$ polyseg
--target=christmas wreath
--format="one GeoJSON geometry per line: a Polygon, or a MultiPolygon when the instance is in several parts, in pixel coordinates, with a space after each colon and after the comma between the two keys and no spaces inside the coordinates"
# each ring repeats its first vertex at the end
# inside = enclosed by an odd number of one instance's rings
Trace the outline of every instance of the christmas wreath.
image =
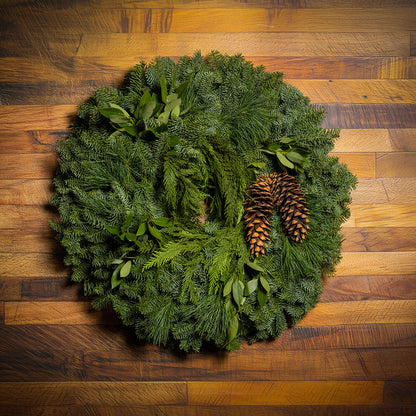
{"type": "Polygon", "coordinates": [[[238,349],[244,339],[250,343],[279,336],[284,329],[300,320],[317,302],[322,289],[321,275],[331,275],[340,258],[341,226],[349,215],[350,192],[357,180],[337,158],[328,155],[339,132],[320,128],[325,112],[309,103],[299,90],[283,82],[281,73],[271,73],[254,66],[240,55],[230,56],[214,52],[204,57],[199,53],[180,58],[177,63],[164,56],[148,64],[142,62],[131,71],[120,89],[102,87],[80,107],[68,139],[58,142],[59,163],[54,182],[56,190],[50,201],[59,211],[60,221],[50,223],[65,250],[64,262],[72,267],[72,281],[83,282],[85,294],[91,296],[93,308],[102,309],[111,306],[125,325],[133,327],[138,339],[187,351],[200,351],[201,347],[213,346],[230,350],[238,349]]]}

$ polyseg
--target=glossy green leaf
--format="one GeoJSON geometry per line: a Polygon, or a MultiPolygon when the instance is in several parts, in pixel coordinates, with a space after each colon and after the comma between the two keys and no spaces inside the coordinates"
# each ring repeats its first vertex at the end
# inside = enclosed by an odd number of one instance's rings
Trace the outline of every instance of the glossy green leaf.
{"type": "Polygon", "coordinates": [[[106,225],[105,227],[110,233],[115,235],[119,235],[121,231],[119,226],[110,226],[112,225],[108,226],[106,225]]]}
{"type": "Polygon", "coordinates": [[[120,285],[121,281],[118,278],[120,271],[123,266],[123,263],[120,263],[114,271],[111,278],[111,288],[113,289],[120,285]]]}
{"type": "Polygon", "coordinates": [[[163,227],[167,227],[172,225],[172,219],[165,217],[161,217],[153,219],[152,220],[153,224],[163,227]]]}
{"type": "Polygon", "coordinates": [[[254,167],[260,168],[260,169],[265,167],[266,163],[265,165],[265,162],[253,162],[250,164],[254,167]]]}
{"type": "Polygon", "coordinates": [[[267,298],[267,293],[259,288],[259,290],[257,290],[257,299],[260,306],[262,307],[266,304],[267,298]]]}
{"type": "Polygon", "coordinates": [[[177,100],[181,101],[180,100],[177,93],[172,93],[167,96],[166,102],[167,104],[170,103],[175,102],[177,100]]]}
{"type": "Polygon", "coordinates": [[[166,111],[162,112],[159,116],[158,119],[161,123],[166,124],[168,123],[169,119],[170,112],[166,111]]]}
{"type": "Polygon", "coordinates": [[[119,264],[123,263],[123,260],[121,259],[114,259],[111,264],[119,264]]]}
{"type": "Polygon", "coordinates": [[[137,237],[136,238],[136,234],[132,233],[126,233],[126,238],[127,240],[132,242],[136,241],[137,237]]]}
{"type": "Polygon", "coordinates": [[[247,296],[254,292],[257,289],[258,285],[258,279],[256,278],[257,279],[253,279],[247,282],[246,287],[245,293],[246,295],[247,296]]]}
{"type": "Polygon", "coordinates": [[[281,137],[283,138],[279,138],[279,142],[284,143],[282,144],[287,144],[296,142],[296,139],[295,138],[285,137],[281,137]]]}
{"type": "Polygon", "coordinates": [[[130,135],[134,137],[136,137],[138,132],[137,127],[133,126],[129,125],[131,126],[123,126],[120,130],[127,132],[130,135]]]}
{"type": "Polygon", "coordinates": [[[233,280],[234,279],[230,278],[225,285],[223,291],[223,295],[224,297],[228,296],[231,292],[233,281],[233,280]]]}
{"type": "Polygon", "coordinates": [[[297,164],[303,164],[305,160],[305,157],[304,157],[300,154],[294,151],[292,151],[287,153],[286,152],[286,157],[293,162],[297,164]]]}
{"type": "Polygon", "coordinates": [[[123,116],[127,118],[131,118],[128,112],[121,107],[113,103],[105,103],[104,105],[98,108],[99,112],[105,117],[109,118],[117,116],[123,116]]]}
{"type": "Polygon", "coordinates": [[[143,94],[140,100],[138,107],[139,108],[143,107],[146,103],[152,100],[152,97],[149,91],[150,90],[146,90],[143,94]]]}
{"type": "Polygon", "coordinates": [[[125,277],[129,275],[131,270],[132,262],[129,260],[121,267],[120,272],[120,277],[125,277]]]}
{"type": "Polygon", "coordinates": [[[144,106],[139,109],[139,118],[143,120],[145,120],[149,119],[152,115],[156,107],[157,103],[154,101],[148,101],[144,106]]]}
{"type": "Polygon", "coordinates": [[[137,233],[136,231],[136,236],[140,236],[144,234],[146,232],[147,228],[147,224],[145,223],[141,223],[138,228],[137,233]]]}
{"type": "Polygon", "coordinates": [[[158,229],[150,224],[148,224],[148,229],[151,235],[158,240],[162,240],[162,235],[158,229]]]}
{"type": "Polygon", "coordinates": [[[241,305],[243,299],[244,293],[244,284],[239,280],[235,280],[232,285],[232,290],[233,298],[235,302],[237,305],[241,305]]]}
{"type": "Polygon", "coordinates": [[[259,278],[261,286],[265,289],[265,291],[269,293],[270,291],[270,287],[268,282],[264,277],[263,275],[260,275],[260,278],[259,278]]]}
{"type": "Polygon", "coordinates": [[[234,315],[230,320],[230,325],[227,332],[228,332],[228,340],[230,341],[234,339],[237,336],[239,325],[238,315],[234,315]]]}
{"type": "Polygon", "coordinates": [[[274,152],[276,152],[280,150],[281,149],[281,145],[278,143],[271,143],[267,146],[267,150],[274,152]]]}
{"type": "Polygon", "coordinates": [[[176,106],[172,109],[171,116],[172,119],[177,119],[179,117],[180,113],[180,106],[178,105],[176,106]]]}
{"type": "Polygon", "coordinates": [[[245,264],[252,269],[257,271],[260,272],[265,272],[264,268],[259,265],[259,264],[252,262],[246,262],[245,264]]]}
{"type": "Polygon", "coordinates": [[[293,163],[288,160],[282,153],[276,152],[276,155],[279,161],[282,165],[291,169],[292,169],[295,167],[293,163]]]}

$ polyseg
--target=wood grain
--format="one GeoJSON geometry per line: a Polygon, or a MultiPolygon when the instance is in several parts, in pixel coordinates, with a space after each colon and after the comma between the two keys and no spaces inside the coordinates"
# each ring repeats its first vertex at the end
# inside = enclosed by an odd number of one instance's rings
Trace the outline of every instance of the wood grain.
{"type": "Polygon", "coordinates": [[[392,154],[384,153],[380,153],[376,154],[375,167],[377,177],[416,177],[416,152],[399,152],[392,154]]]}
{"type": "Polygon", "coordinates": [[[191,404],[216,406],[221,405],[243,405],[248,402],[254,405],[295,405],[303,402],[303,397],[307,396],[311,405],[325,405],[336,404],[341,405],[382,404],[383,382],[329,382],[235,382],[226,384],[222,382],[188,382],[188,399],[191,404]],[[227,394],[223,395],[226,387],[227,394]]]}
{"type": "MultiPolygon", "coordinates": [[[[344,225],[344,229],[351,227],[413,227],[416,223],[416,205],[396,204],[391,204],[387,202],[386,203],[365,205],[367,204],[357,205],[351,205],[351,216],[344,225]]],[[[413,234],[409,234],[409,238],[413,238],[413,234]]]]}
{"type": "MultiPolygon", "coordinates": [[[[263,55],[299,56],[409,56],[410,35],[404,32],[356,33],[351,34],[327,33],[298,33],[276,32],[272,34],[256,33],[225,33],[194,33],[190,34],[174,33],[161,33],[156,35],[152,33],[136,34],[113,33],[104,35],[92,33],[82,36],[75,56],[112,56],[116,50],[119,56],[128,55],[140,45],[140,54],[148,56],[169,55],[180,56],[184,54],[190,54],[199,48],[204,55],[212,50],[220,49],[225,53],[232,54],[239,53],[244,50],[246,55],[253,56],[263,55]],[[262,49],[258,48],[258,44],[262,44],[262,49]]],[[[66,53],[71,53],[72,45],[66,53]]],[[[61,42],[58,47],[62,48],[61,42]]]]}
{"type": "Polygon", "coordinates": [[[383,275],[402,274],[413,274],[416,270],[416,252],[412,251],[407,252],[368,252],[356,253],[343,252],[341,261],[336,269],[336,273],[338,276],[355,274],[372,275],[385,274],[383,275]]]}
{"type": "Polygon", "coordinates": [[[296,87],[306,96],[310,98],[312,103],[320,104],[325,103],[338,103],[369,104],[390,103],[397,104],[415,104],[416,98],[414,91],[416,88],[416,81],[410,80],[322,80],[286,79],[287,83],[296,87]]]}
{"type": "Polygon", "coordinates": [[[326,111],[326,118],[322,125],[327,128],[354,129],[381,129],[385,128],[396,129],[412,129],[416,128],[416,106],[412,104],[374,104],[370,105],[362,104],[351,104],[327,103],[322,105],[326,111]]]}
{"type": "MultiPolygon", "coordinates": [[[[297,325],[302,326],[358,324],[385,323],[416,323],[416,300],[407,300],[341,302],[335,303],[320,303],[297,325]]],[[[114,324],[115,320],[111,313],[92,311],[89,302],[78,301],[74,302],[29,301],[13,302],[5,302],[4,325],[46,325],[69,324],[77,325],[108,324],[114,324]]]]}
{"type": "MultiPolygon", "coordinates": [[[[126,358],[144,362],[149,359],[156,365],[171,361],[186,364],[184,360],[185,356],[166,349],[162,349],[149,344],[144,344],[136,340],[132,331],[119,325],[108,324],[99,326],[83,325],[14,325],[0,326],[0,333],[3,337],[0,346],[0,351],[6,353],[11,350],[28,351],[44,350],[51,351],[70,350],[90,353],[92,358],[94,353],[100,354],[114,351],[113,357],[117,353],[126,358]]],[[[376,324],[337,325],[327,326],[295,326],[284,332],[281,337],[272,342],[261,342],[250,345],[243,343],[240,351],[252,356],[265,350],[282,351],[290,351],[329,350],[355,348],[361,349],[408,348],[414,347],[416,343],[416,324],[404,324],[378,323],[376,324]]],[[[226,355],[237,359],[241,352],[226,355]]],[[[216,356],[224,358],[224,354],[217,352],[216,356]]],[[[152,378],[152,373],[148,373],[148,377],[152,378]]]]}
{"type": "MultiPolygon", "coordinates": [[[[396,300],[392,301],[376,300],[373,301],[341,302],[319,304],[300,322],[296,325],[304,326],[325,325],[347,325],[377,323],[416,323],[416,300],[396,300]]],[[[6,305],[6,323],[7,321],[7,303],[6,305]]]]}
{"type": "Polygon", "coordinates": [[[412,152],[416,151],[416,129],[411,129],[345,129],[340,131],[340,137],[335,141],[334,152],[377,152],[381,153],[398,152],[412,152]]]}
{"type": "Polygon", "coordinates": [[[342,231],[344,238],[342,250],[348,252],[352,252],[356,251],[360,252],[373,251],[385,252],[394,251],[412,251],[416,250],[416,237],[415,239],[416,228],[412,227],[400,227],[394,228],[390,226],[382,227],[372,226],[374,227],[360,227],[352,228],[344,227],[342,231]]]}
{"type": "Polygon", "coordinates": [[[392,275],[388,276],[382,275],[357,275],[353,276],[339,276],[329,279],[325,283],[323,295],[321,297],[321,302],[351,301],[372,300],[392,300],[396,299],[401,300],[410,300],[416,298],[416,275],[392,275]]]}
{"type": "Polygon", "coordinates": [[[407,178],[397,177],[391,178],[378,178],[374,179],[370,178],[366,178],[360,179],[356,189],[351,192],[353,204],[401,204],[406,196],[406,203],[410,205],[416,203],[416,178],[414,177],[407,178]]]}
{"type": "Polygon", "coordinates": [[[139,403],[143,405],[172,404],[184,404],[186,400],[186,384],[182,382],[120,382],[116,383],[96,382],[87,382],[81,383],[77,382],[59,383],[54,382],[44,383],[31,383],[11,382],[9,383],[0,383],[0,400],[3,405],[13,405],[17,402],[24,406],[46,406],[58,403],[62,405],[71,405],[76,404],[81,405],[88,404],[104,406],[115,406],[119,405],[126,406],[139,403]]]}
{"type": "Polygon", "coordinates": [[[413,8],[396,8],[328,9],[308,9],[222,8],[178,9],[173,8],[127,9],[116,8],[100,10],[88,8],[75,10],[68,9],[54,10],[30,8],[17,16],[10,9],[3,16],[5,30],[13,24],[20,34],[26,33],[28,21],[35,19],[42,33],[54,33],[64,35],[69,24],[73,33],[81,34],[87,31],[98,33],[195,33],[230,32],[318,32],[323,30],[336,33],[341,25],[343,32],[384,32],[387,25],[391,31],[410,31],[416,26],[413,8]]]}

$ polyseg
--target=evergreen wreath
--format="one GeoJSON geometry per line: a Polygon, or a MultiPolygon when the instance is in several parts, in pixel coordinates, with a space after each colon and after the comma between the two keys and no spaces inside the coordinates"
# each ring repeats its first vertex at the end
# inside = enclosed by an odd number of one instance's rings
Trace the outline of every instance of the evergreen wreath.
{"type": "Polygon", "coordinates": [[[72,267],[72,280],[83,284],[85,294],[91,297],[93,308],[102,309],[111,306],[126,326],[133,327],[139,339],[189,352],[210,346],[236,351],[245,338],[249,343],[280,336],[284,329],[295,324],[318,302],[322,289],[321,275],[331,275],[340,259],[341,225],[349,216],[350,193],[357,180],[336,157],[328,156],[339,131],[321,128],[324,111],[309,103],[299,90],[283,82],[281,72],[267,73],[263,67],[255,67],[240,55],[230,56],[214,52],[204,57],[197,51],[192,57],[184,56],[176,63],[168,57],[161,57],[148,64],[141,62],[130,73],[121,89],[101,87],[80,107],[68,139],[58,142],[59,162],[54,181],[56,191],[49,202],[59,210],[60,221],[50,223],[65,251],[64,263],[72,267]]]}

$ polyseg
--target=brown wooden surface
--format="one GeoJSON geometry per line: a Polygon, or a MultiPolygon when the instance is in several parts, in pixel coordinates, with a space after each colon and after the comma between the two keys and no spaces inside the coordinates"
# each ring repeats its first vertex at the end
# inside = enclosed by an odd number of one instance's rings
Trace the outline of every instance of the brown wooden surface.
{"type": "Polygon", "coordinates": [[[416,3],[412,0],[276,0],[242,1],[134,0],[36,1],[2,0],[0,8],[0,415],[68,415],[271,416],[416,415],[416,3]],[[343,258],[334,277],[326,280],[321,301],[299,324],[274,341],[242,346],[239,352],[183,355],[137,342],[110,312],[93,312],[77,285],[68,283],[69,270],[62,263],[62,254],[47,223],[57,215],[46,206],[53,191],[51,181],[57,161],[54,147],[56,140],[67,136],[76,106],[101,85],[118,86],[127,72],[138,62],[163,54],[176,59],[197,49],[205,53],[215,48],[225,53],[240,53],[271,71],[283,71],[286,80],[328,111],[324,127],[343,129],[333,151],[360,179],[352,196],[351,217],[344,225],[343,258]]]}

